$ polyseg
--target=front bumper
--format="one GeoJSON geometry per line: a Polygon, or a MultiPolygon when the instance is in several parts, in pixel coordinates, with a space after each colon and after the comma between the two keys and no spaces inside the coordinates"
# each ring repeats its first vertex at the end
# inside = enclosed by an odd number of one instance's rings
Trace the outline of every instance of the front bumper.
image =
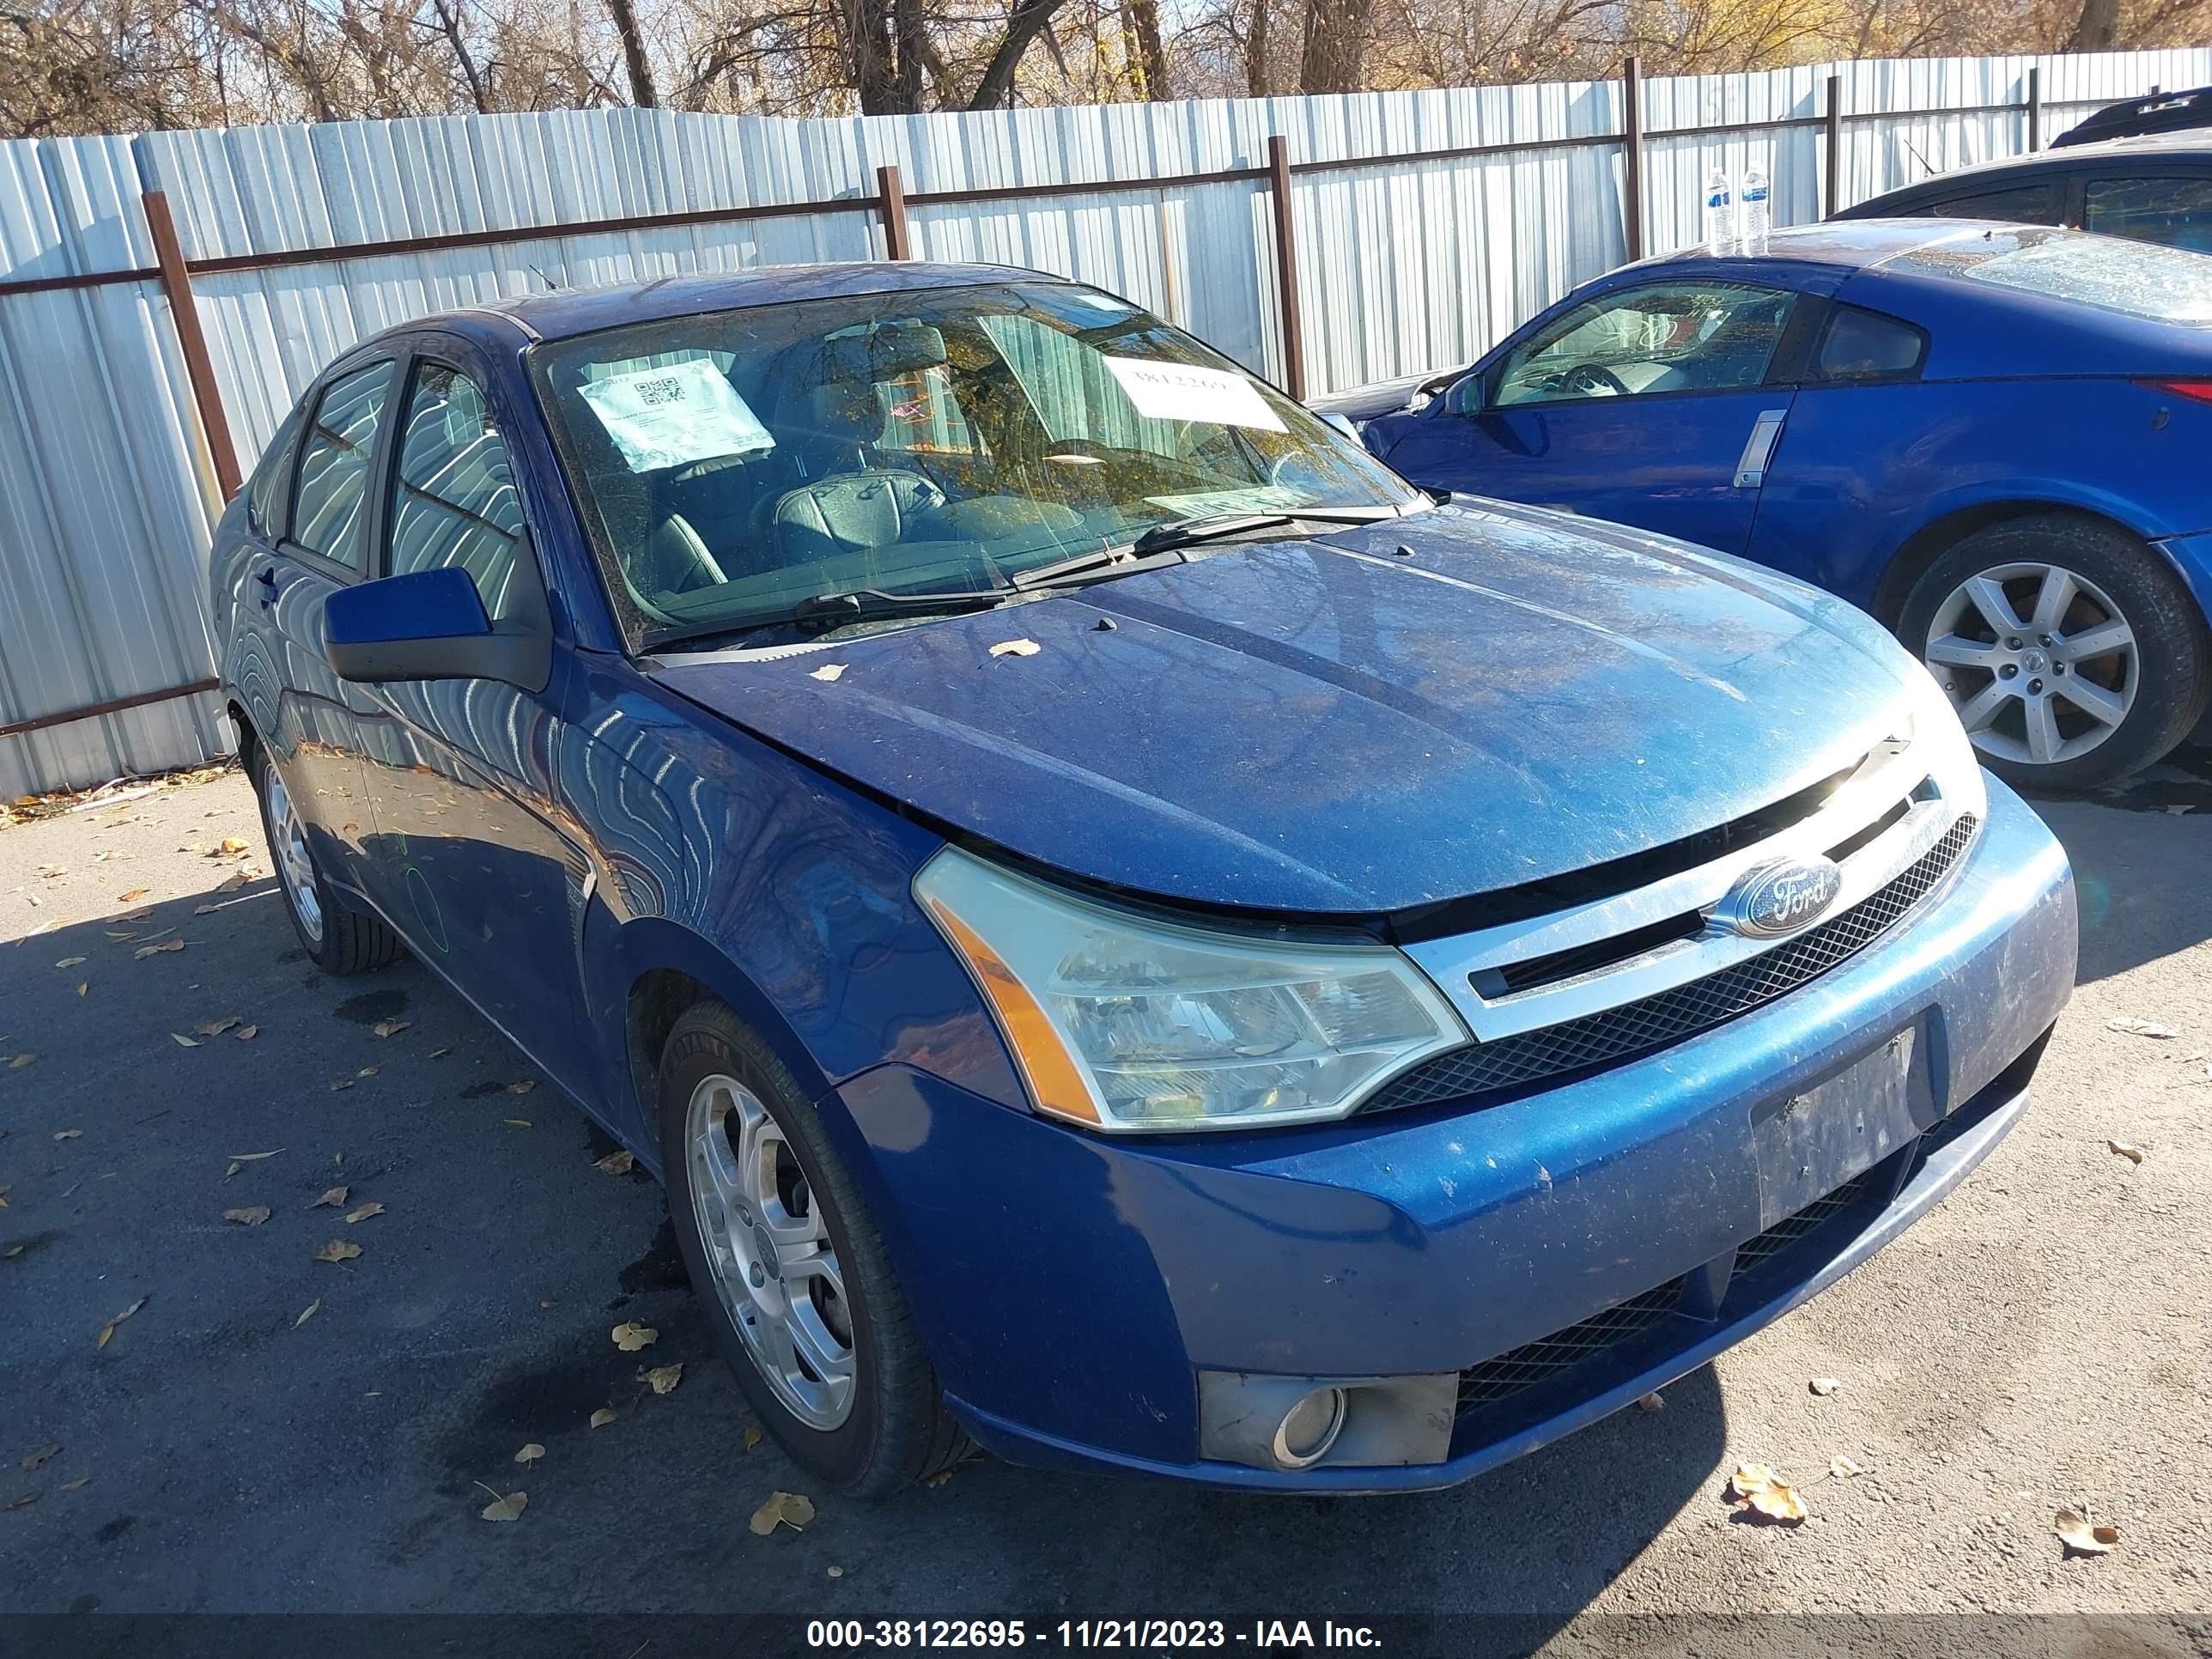
{"type": "Polygon", "coordinates": [[[1012,1110],[907,1067],[885,1066],[848,1081],[840,1097],[864,1146],[855,1164],[951,1404],[982,1443],[1017,1462],[1141,1471],[1232,1487],[1344,1491],[1425,1488],[1455,1482],[1577,1428],[1695,1367],[1850,1271],[1959,1182],[2024,1110],[2027,1078],[2074,981],[2076,918],[2064,854],[2032,811],[1994,780],[1983,835],[1946,885],[1874,945],[1805,987],[1697,1037],[1585,1079],[1475,1111],[1444,1105],[1304,1130],[1111,1141],[1012,1110]],[[1265,1470],[1199,1455],[1198,1371],[1310,1376],[1462,1376],[1462,1400],[1444,1460],[1398,1467],[1265,1470]],[[1875,1054],[1903,1052],[1906,1081],[1888,1119],[1798,1137],[1779,1172],[1771,1126],[1778,1111],[1875,1054]],[[1608,1312],[1680,1285],[1663,1316],[1498,1397],[1491,1361],[1570,1330],[1606,1330],[1608,1312]],[[1780,1190],[1788,1211],[1850,1182],[1821,1224],[1777,1245],[1780,1190]]]}

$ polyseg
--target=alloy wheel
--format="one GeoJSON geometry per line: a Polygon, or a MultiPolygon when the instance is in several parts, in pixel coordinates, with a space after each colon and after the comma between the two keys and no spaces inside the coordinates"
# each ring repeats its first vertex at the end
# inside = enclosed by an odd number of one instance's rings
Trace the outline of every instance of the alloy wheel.
{"type": "Polygon", "coordinates": [[[2062,567],[2039,562],[1996,566],[1963,581],[1936,608],[1922,655],[1948,694],[1976,747],[1994,757],[2017,763],[2047,765],[2073,760],[2100,746],[2121,727],[2134,703],[2141,678],[2140,653],[2133,629],[2112,599],[2093,582],[2062,567]]]}
{"type": "Polygon", "coordinates": [[[280,775],[272,763],[266,770],[270,830],[279,878],[302,930],[318,945],[323,936],[324,924],[314,869],[300,820],[280,775]]]}
{"type": "Polygon", "coordinates": [[[842,1425],[852,1410],[855,1374],[852,1326],[842,1270],[823,1215],[788,1141],[759,1097],[738,1079],[717,1073],[700,1081],[687,1105],[684,1144],[695,1219],[714,1287],[757,1368],[781,1402],[810,1428],[829,1431],[842,1425]]]}

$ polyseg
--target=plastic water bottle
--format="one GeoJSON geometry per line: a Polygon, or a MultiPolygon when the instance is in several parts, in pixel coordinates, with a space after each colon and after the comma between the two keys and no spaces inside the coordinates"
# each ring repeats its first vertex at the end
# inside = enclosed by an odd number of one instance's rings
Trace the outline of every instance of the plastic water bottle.
{"type": "Polygon", "coordinates": [[[1770,226],[1769,182],[1764,172],[1754,168],[1745,175],[1742,195],[1742,220],[1743,252],[1764,255],[1768,250],[1768,234],[1770,226]]]}
{"type": "Polygon", "coordinates": [[[1704,214],[1705,249],[1710,256],[1718,257],[1729,252],[1735,236],[1734,214],[1729,176],[1717,167],[1710,172],[1706,183],[1704,214]]]}

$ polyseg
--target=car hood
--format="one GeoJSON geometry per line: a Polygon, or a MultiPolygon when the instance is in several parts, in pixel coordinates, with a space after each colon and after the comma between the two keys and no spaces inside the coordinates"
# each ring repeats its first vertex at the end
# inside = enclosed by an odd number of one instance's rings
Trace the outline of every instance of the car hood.
{"type": "Polygon", "coordinates": [[[734,723],[934,820],[1066,875],[1171,900],[1281,912],[1375,915],[1516,886],[1660,846],[1744,815],[1844,769],[1903,726],[1910,661],[1872,621],[1837,600],[1735,560],[1668,540],[1540,511],[1484,502],[1330,535],[1237,546],[1185,563],[998,610],[791,649],[665,659],[655,678],[734,723]]]}
{"type": "Polygon", "coordinates": [[[1423,386],[1438,379],[1438,370],[1384,382],[1377,382],[1308,399],[1308,406],[1319,413],[1339,416],[1357,422],[1407,409],[1423,386]]]}

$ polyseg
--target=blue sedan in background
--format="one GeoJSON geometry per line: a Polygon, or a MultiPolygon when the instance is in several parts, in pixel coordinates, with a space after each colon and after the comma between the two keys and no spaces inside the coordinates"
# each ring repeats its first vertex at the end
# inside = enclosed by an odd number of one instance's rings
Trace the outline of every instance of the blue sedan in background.
{"type": "Polygon", "coordinates": [[[678,1244],[719,1345],[761,1419],[816,1481],[878,1493],[944,1469],[976,1442],[1020,1460],[1246,1486],[1345,1491],[1441,1486],[1558,1437],[1691,1370],[1861,1262],[1959,1182],[2014,1123],[2075,969],[2075,913],[2065,857],[2034,814],[1983,769],[1937,686],[1865,615],[1804,585],[1675,542],[1516,508],[1438,506],[1313,414],[1135,306],[1079,285],[993,268],[875,264],[750,273],[522,300],[416,321],[350,349],[313,384],[218,527],[212,579],[222,681],[300,940],[326,972],[373,969],[404,947],[443,976],[667,1184],[678,1244]]]}
{"type": "Polygon", "coordinates": [[[1563,509],[1680,538],[1789,572],[1869,609],[1930,665],[1992,769],[2023,787],[2077,789],[2150,764],[2188,733],[2212,693],[2212,263],[2197,255],[2052,228],[1906,220],[1825,224],[1774,234],[1765,252],[1713,258],[1697,249],[1621,268],[1577,289],[1468,368],[1316,400],[1316,408],[1352,420],[1374,453],[1420,484],[1563,509]]]}

